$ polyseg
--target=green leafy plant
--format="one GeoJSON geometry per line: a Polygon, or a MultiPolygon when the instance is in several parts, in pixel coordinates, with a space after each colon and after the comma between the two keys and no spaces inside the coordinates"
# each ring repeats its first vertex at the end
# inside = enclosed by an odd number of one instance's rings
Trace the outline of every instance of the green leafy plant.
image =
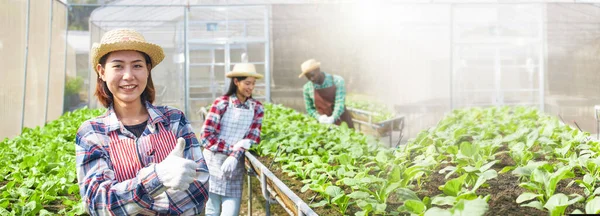
{"type": "Polygon", "coordinates": [[[6,183],[0,186],[0,214],[25,215],[39,215],[49,214],[53,211],[46,209],[55,204],[61,205],[59,212],[54,212],[62,215],[67,214],[81,214],[85,212],[79,197],[79,188],[76,182],[75,161],[75,135],[82,122],[93,117],[100,115],[104,110],[97,110],[82,109],[67,113],[58,119],[48,123],[44,127],[24,128],[20,135],[12,139],[6,139],[0,142],[0,160],[12,162],[0,168],[0,179],[6,183]]]}
{"type": "MultiPolygon", "coordinates": [[[[516,199],[517,203],[522,203],[534,199],[538,199],[522,205],[523,206],[533,207],[542,210],[553,196],[555,192],[557,184],[562,180],[574,177],[574,173],[570,170],[573,168],[567,166],[558,168],[555,172],[553,166],[540,166],[533,170],[533,171],[529,177],[529,182],[521,183],[519,186],[531,191],[522,194],[516,199]]],[[[556,203],[551,203],[549,207],[553,207],[564,204],[562,201],[564,201],[562,197],[558,196],[552,200],[556,203]],[[556,202],[561,200],[561,203],[556,202]]]]}

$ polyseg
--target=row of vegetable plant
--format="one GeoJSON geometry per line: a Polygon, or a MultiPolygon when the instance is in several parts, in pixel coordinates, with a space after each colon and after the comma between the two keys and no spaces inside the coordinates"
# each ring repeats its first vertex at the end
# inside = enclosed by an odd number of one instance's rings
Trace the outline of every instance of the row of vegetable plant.
{"type": "Polygon", "coordinates": [[[0,167],[0,215],[78,215],[86,213],[80,200],[79,190],[76,180],[75,157],[75,136],[78,128],[82,122],[92,117],[100,115],[104,110],[79,109],[65,114],[57,120],[50,122],[43,127],[25,128],[19,136],[11,139],[5,139],[0,142],[0,161],[4,161],[4,165],[0,167]]]}
{"type": "MultiPolygon", "coordinates": [[[[478,189],[488,186],[487,182],[501,175],[519,176],[519,185],[527,191],[513,198],[525,208],[531,207],[554,214],[562,214],[567,206],[586,200],[587,206],[597,203],[599,199],[595,199],[596,192],[597,159],[598,143],[587,138],[590,134],[576,130],[553,117],[544,114],[533,108],[513,107],[473,108],[453,111],[435,126],[423,132],[393,152],[369,143],[369,138],[344,127],[330,127],[318,124],[309,118],[292,110],[280,106],[268,105],[263,132],[263,141],[257,150],[263,155],[270,156],[282,164],[283,171],[303,181],[305,186],[300,193],[310,189],[320,194],[321,202],[313,203],[312,207],[329,206],[338,208],[340,214],[354,213],[355,215],[382,214],[452,215],[457,214],[481,215],[487,211],[490,194],[477,194],[478,189]],[[432,197],[422,197],[422,184],[433,172],[445,174],[447,181],[439,187],[439,194],[432,197]],[[554,194],[559,181],[583,175],[582,180],[572,180],[568,187],[577,184],[585,188],[585,194],[554,194]],[[388,198],[392,196],[403,204],[398,208],[390,209],[388,198]],[[508,165],[499,163],[502,157],[509,158],[515,163],[508,165]],[[346,212],[354,204],[361,210],[354,212],[346,212]],[[535,168],[532,164],[541,164],[535,168]]],[[[586,212],[593,211],[593,207],[586,207],[586,212]]]]}
{"type": "MultiPolygon", "coordinates": [[[[343,126],[322,125],[305,115],[280,105],[265,104],[266,108],[262,134],[262,142],[253,150],[262,156],[271,157],[287,175],[301,181],[305,185],[296,193],[302,193],[311,190],[317,194],[317,198],[310,205],[316,209],[323,208],[335,209],[341,215],[390,215],[403,214],[426,215],[482,215],[488,212],[490,199],[495,193],[482,192],[481,188],[488,188],[490,182],[507,175],[518,177],[517,184],[525,191],[513,200],[524,208],[533,208],[555,215],[563,214],[570,207],[577,213],[598,213],[600,209],[599,187],[600,163],[598,142],[590,140],[588,133],[578,131],[554,118],[544,114],[533,108],[519,107],[472,108],[452,111],[435,126],[418,134],[414,139],[396,149],[381,148],[375,139],[343,126]],[[424,190],[433,175],[442,175],[446,180],[438,185],[438,192],[425,194],[424,190]],[[583,193],[562,194],[560,188],[565,186],[579,188],[583,193]]],[[[79,199],[74,163],[74,137],[78,126],[85,120],[101,114],[103,110],[90,110],[85,109],[69,113],[41,128],[25,129],[22,134],[12,139],[4,139],[0,145],[0,160],[12,162],[0,169],[0,214],[26,215],[37,214],[80,214],[84,212],[79,199]]]]}

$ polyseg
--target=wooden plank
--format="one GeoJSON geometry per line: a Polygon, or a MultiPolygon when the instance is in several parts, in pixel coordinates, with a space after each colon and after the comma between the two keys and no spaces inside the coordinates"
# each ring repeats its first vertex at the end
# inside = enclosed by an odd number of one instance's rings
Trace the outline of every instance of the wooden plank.
{"type": "Polygon", "coordinates": [[[277,197],[278,196],[279,196],[283,202],[282,204],[286,206],[289,209],[293,211],[294,215],[297,215],[298,209],[296,203],[295,203],[272,182],[272,180],[268,179],[267,181],[267,185],[270,186],[275,192],[277,197]]]}

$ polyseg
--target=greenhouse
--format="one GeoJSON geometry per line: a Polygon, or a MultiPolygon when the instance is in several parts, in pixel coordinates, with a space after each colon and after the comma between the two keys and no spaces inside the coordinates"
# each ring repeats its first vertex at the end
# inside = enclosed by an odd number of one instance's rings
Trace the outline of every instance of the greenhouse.
{"type": "Polygon", "coordinates": [[[238,215],[535,215],[600,214],[600,95],[600,0],[383,0],[377,1],[327,0],[0,0],[0,26],[7,30],[0,34],[0,64],[6,68],[0,75],[0,121],[0,161],[0,215],[127,215],[131,214],[238,215]]]}

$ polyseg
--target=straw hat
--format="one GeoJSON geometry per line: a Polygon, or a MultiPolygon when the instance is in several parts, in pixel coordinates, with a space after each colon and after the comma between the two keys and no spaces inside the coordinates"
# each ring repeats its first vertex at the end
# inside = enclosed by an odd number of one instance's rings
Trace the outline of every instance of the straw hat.
{"type": "Polygon", "coordinates": [[[227,73],[226,77],[230,78],[235,77],[255,77],[256,79],[260,79],[264,76],[258,73],[257,74],[254,64],[248,63],[237,63],[239,64],[235,64],[233,70],[227,73]]]}
{"type": "Polygon", "coordinates": [[[311,71],[317,68],[320,68],[321,63],[317,61],[314,59],[309,59],[301,64],[301,69],[302,73],[299,76],[299,78],[302,78],[306,73],[311,71]]]}
{"type": "Polygon", "coordinates": [[[153,68],[160,63],[165,57],[163,49],[158,45],[152,43],[146,42],[145,38],[138,32],[132,29],[115,29],[105,33],[102,38],[100,43],[94,43],[92,47],[90,57],[91,55],[92,66],[97,73],[96,67],[99,63],[101,57],[113,51],[128,50],[133,50],[145,53],[150,57],[153,68]]]}

